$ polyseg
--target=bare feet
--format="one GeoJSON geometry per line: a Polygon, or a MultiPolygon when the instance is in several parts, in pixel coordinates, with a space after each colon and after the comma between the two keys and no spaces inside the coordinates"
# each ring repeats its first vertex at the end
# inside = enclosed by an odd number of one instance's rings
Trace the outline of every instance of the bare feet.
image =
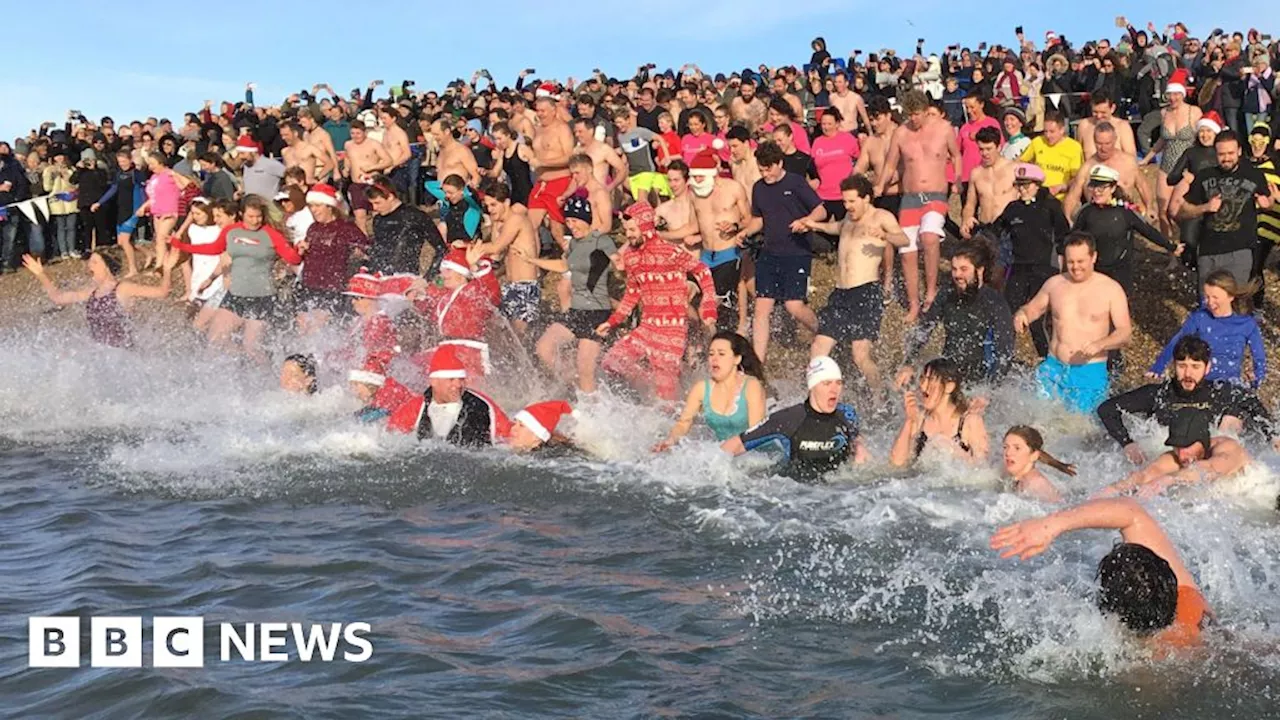
{"type": "Polygon", "coordinates": [[[913,325],[917,322],[921,307],[913,304],[909,307],[908,311],[903,320],[904,324],[909,325],[913,325]]]}

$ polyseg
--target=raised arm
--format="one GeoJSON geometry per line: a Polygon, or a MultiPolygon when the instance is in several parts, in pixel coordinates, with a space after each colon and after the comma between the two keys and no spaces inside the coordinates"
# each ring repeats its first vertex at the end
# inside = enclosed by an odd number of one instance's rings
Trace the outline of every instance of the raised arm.
{"type": "Polygon", "coordinates": [[[38,281],[51,301],[58,305],[67,305],[81,303],[88,301],[92,295],[93,289],[89,288],[77,291],[68,291],[60,290],[45,273],[41,261],[33,256],[24,254],[22,258],[24,266],[38,281]]]}

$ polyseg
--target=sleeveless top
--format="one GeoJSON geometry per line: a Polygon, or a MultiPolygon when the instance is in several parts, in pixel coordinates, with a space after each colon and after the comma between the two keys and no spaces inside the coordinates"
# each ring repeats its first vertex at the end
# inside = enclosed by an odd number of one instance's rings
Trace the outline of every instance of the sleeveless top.
{"type": "Polygon", "coordinates": [[[112,288],[110,292],[103,295],[92,294],[86,304],[86,320],[91,338],[96,342],[117,348],[130,348],[133,343],[132,334],[126,317],[117,297],[117,287],[112,288]]]}
{"type": "Polygon", "coordinates": [[[1195,144],[1197,137],[1197,130],[1190,122],[1190,111],[1188,107],[1187,112],[1188,124],[1171,133],[1166,125],[1161,124],[1161,138],[1165,140],[1166,144],[1159,163],[1159,169],[1167,175],[1184,153],[1195,144]]]}
{"type": "Polygon", "coordinates": [[[748,410],[745,393],[748,381],[744,378],[739,392],[729,413],[723,414],[716,412],[712,406],[711,389],[713,384],[710,380],[704,381],[704,391],[703,406],[704,418],[708,426],[714,433],[718,441],[723,441],[736,436],[746,431],[749,426],[748,410]]]}
{"type": "MultiPolygon", "coordinates": [[[[221,260],[221,256],[193,254],[191,258],[192,268],[192,275],[189,299],[207,301],[220,295],[224,290],[224,280],[221,276],[216,280],[202,293],[197,292],[200,287],[216,270],[221,260]]],[[[221,232],[221,228],[216,225],[201,226],[192,224],[186,232],[191,245],[203,245],[210,244],[216,241],[221,232]]]]}
{"type": "Polygon", "coordinates": [[[145,185],[147,195],[151,203],[150,211],[153,216],[176,216],[179,212],[179,203],[181,192],[172,176],[164,172],[150,176],[145,185]]]}
{"type": "MultiPolygon", "coordinates": [[[[961,415],[953,440],[960,449],[966,453],[971,452],[971,448],[962,438],[962,433],[965,422],[967,418],[967,413],[961,415]]],[[[913,457],[918,457],[924,449],[930,437],[924,432],[923,427],[916,437],[913,457]]]]}
{"type": "Polygon", "coordinates": [[[509,156],[503,155],[503,169],[508,178],[511,188],[511,201],[526,205],[533,186],[532,172],[528,162],[522,159],[517,151],[509,156]]]}

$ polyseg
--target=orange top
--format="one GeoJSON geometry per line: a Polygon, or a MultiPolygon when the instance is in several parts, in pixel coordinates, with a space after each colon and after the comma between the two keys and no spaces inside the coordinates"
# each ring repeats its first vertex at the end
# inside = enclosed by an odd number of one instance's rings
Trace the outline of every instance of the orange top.
{"type": "Polygon", "coordinates": [[[1179,585],[1178,590],[1175,617],[1171,625],[1157,636],[1157,642],[1166,650],[1176,650],[1193,646],[1199,644],[1201,629],[1207,617],[1212,614],[1207,602],[1199,590],[1193,587],[1179,585]]]}

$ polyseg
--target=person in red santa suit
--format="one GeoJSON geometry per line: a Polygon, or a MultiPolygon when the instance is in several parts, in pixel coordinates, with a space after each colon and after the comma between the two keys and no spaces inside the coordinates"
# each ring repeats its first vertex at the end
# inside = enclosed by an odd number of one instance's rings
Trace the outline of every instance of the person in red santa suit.
{"type": "Polygon", "coordinates": [[[371,423],[386,419],[394,410],[415,399],[417,394],[387,375],[385,369],[375,361],[371,361],[359,369],[354,369],[349,372],[348,379],[352,392],[365,404],[356,414],[356,419],[363,423],[371,423]]]}
{"type": "Polygon", "coordinates": [[[395,432],[413,434],[420,440],[430,438],[442,439],[451,444],[466,447],[478,447],[496,444],[511,434],[511,422],[495,402],[483,394],[467,387],[468,373],[455,345],[441,345],[433,354],[428,374],[430,385],[422,395],[413,397],[392,411],[388,420],[388,429],[395,432]]]}
{"type": "Polygon", "coordinates": [[[679,399],[679,374],[686,341],[686,276],[692,273],[701,291],[699,314],[709,331],[714,331],[717,315],[714,282],[706,266],[679,248],[661,239],[656,232],[654,210],[647,202],[638,202],[627,208],[623,215],[623,226],[630,246],[621,258],[626,277],[626,290],[622,301],[610,317],[595,330],[603,338],[627,318],[638,303],[642,309],[639,326],[616,344],[604,357],[601,367],[634,383],[643,379],[652,381],[660,398],[671,402],[679,399]]]}
{"type": "Polygon", "coordinates": [[[450,250],[440,266],[440,284],[429,285],[420,278],[408,292],[418,311],[437,327],[440,338],[436,347],[419,354],[414,360],[422,367],[429,367],[434,353],[441,347],[453,347],[465,365],[473,381],[481,380],[490,372],[489,347],[484,339],[488,324],[500,302],[501,293],[500,284],[489,260],[481,258],[482,247],[475,245],[465,249],[457,247],[450,250]]]}
{"type": "Polygon", "coordinates": [[[572,445],[567,437],[557,432],[557,427],[564,415],[575,415],[569,403],[557,400],[531,404],[513,416],[510,434],[506,441],[508,446],[519,452],[530,452],[550,445],[563,446],[572,445]]]}
{"type": "Polygon", "coordinates": [[[382,309],[379,299],[384,292],[383,279],[376,274],[371,274],[363,269],[351,277],[343,294],[351,298],[353,308],[359,319],[352,329],[352,342],[354,349],[338,353],[338,357],[330,358],[334,362],[340,362],[347,367],[362,367],[373,363],[384,369],[399,351],[398,340],[393,320],[382,309]]]}

